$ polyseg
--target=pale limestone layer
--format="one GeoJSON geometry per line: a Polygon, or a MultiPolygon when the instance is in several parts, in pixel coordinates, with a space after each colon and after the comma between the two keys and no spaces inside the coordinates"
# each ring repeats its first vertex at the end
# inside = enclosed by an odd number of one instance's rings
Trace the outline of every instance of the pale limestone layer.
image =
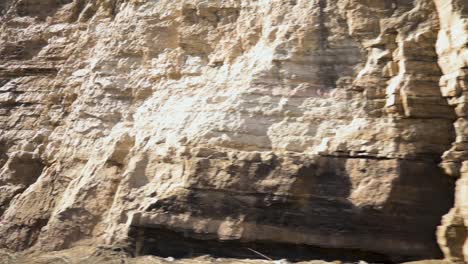
{"type": "Polygon", "coordinates": [[[278,0],[184,1],[114,0],[98,1],[12,0],[0,3],[0,142],[0,246],[15,250],[57,250],[85,244],[126,244],[133,240],[132,230],[155,227],[225,240],[288,242],[334,248],[359,249],[405,259],[441,257],[434,234],[442,216],[453,206],[453,175],[458,177],[455,205],[438,231],[438,240],[446,257],[455,262],[467,257],[466,232],[466,155],[467,138],[465,112],[467,52],[467,5],[463,0],[451,1],[278,0]]]}
{"type": "Polygon", "coordinates": [[[454,124],[456,134],[456,138],[450,150],[444,153],[442,166],[448,174],[458,178],[456,185],[454,208],[443,218],[442,225],[437,229],[438,241],[446,257],[453,262],[468,262],[468,136],[468,113],[467,109],[468,83],[468,4],[463,1],[440,0],[435,1],[440,20],[440,29],[436,47],[440,66],[444,74],[440,80],[441,91],[444,97],[448,99],[449,104],[454,107],[457,118],[454,124]]]}

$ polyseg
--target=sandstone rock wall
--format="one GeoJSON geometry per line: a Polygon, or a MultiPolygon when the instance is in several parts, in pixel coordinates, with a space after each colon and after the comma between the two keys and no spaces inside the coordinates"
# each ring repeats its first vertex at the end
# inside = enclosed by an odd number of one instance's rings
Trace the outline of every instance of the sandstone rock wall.
{"type": "Polygon", "coordinates": [[[267,241],[369,251],[387,255],[394,260],[442,257],[434,235],[442,217],[453,207],[438,230],[438,241],[446,257],[457,263],[467,257],[466,150],[467,138],[465,112],[467,53],[467,4],[462,0],[337,0],[231,0],[227,1],[75,0],[11,0],[0,3],[0,212],[0,246],[14,250],[57,250],[79,245],[126,244],[133,240],[132,229],[161,228],[184,233],[190,236],[224,240],[267,241]],[[457,183],[455,204],[453,199],[455,178],[457,183]]]}
{"type": "Polygon", "coordinates": [[[468,262],[468,194],[467,190],[468,186],[467,178],[468,166],[468,149],[467,140],[468,131],[466,99],[468,84],[468,5],[462,1],[435,1],[440,19],[440,28],[439,35],[436,47],[439,58],[439,64],[444,74],[441,78],[440,83],[442,94],[454,108],[457,118],[454,124],[456,132],[456,138],[450,150],[444,153],[442,166],[449,175],[458,178],[456,187],[454,208],[444,217],[442,226],[438,227],[438,240],[441,247],[447,257],[453,261],[468,262]]]}

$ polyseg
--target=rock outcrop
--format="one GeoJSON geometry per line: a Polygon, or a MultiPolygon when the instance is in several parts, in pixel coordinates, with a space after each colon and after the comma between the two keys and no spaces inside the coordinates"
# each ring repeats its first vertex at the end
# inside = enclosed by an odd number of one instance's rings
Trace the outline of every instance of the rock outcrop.
{"type": "Polygon", "coordinates": [[[440,24],[439,38],[436,45],[440,66],[444,74],[440,81],[442,95],[447,98],[450,105],[454,107],[457,119],[454,125],[456,132],[456,139],[450,150],[444,153],[442,166],[448,174],[458,179],[455,194],[455,207],[443,218],[443,224],[438,229],[438,241],[447,258],[455,262],[468,262],[468,143],[468,112],[467,108],[468,74],[468,4],[462,1],[440,1],[435,1],[439,16],[440,24]]]}
{"type": "Polygon", "coordinates": [[[6,0],[0,4],[0,247],[15,251],[46,251],[104,244],[131,248],[137,254],[158,254],[141,249],[152,244],[159,233],[173,232],[189,239],[238,243],[280,243],[362,253],[376,260],[394,261],[439,258],[461,263],[468,260],[467,228],[468,224],[468,125],[465,96],[468,92],[468,3],[464,0],[257,0],[180,0],[6,0]]]}

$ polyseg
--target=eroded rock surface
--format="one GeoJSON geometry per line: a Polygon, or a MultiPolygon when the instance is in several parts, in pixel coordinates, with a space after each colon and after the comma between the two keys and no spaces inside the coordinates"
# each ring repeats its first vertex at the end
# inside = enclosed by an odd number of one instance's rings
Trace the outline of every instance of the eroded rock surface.
{"type": "Polygon", "coordinates": [[[467,3],[463,0],[313,0],[231,0],[227,1],[119,0],[10,0],[0,2],[0,232],[0,247],[15,251],[29,250],[36,251],[60,250],[82,245],[118,245],[138,250],[141,244],[152,239],[146,229],[158,229],[181,233],[188,238],[253,243],[260,241],[316,246],[322,248],[367,251],[396,261],[443,257],[455,263],[467,260],[467,152],[468,140],[466,106],[468,54],[467,3]]]}

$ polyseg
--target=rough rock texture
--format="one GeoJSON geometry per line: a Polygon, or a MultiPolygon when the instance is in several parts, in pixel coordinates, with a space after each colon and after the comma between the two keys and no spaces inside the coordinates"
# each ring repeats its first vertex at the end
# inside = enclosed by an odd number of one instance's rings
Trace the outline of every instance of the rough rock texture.
{"type": "Polygon", "coordinates": [[[228,0],[224,1],[204,0],[7,0],[0,4],[0,246],[12,250],[59,250],[81,245],[131,245],[136,251],[150,239],[148,229],[175,231],[193,239],[249,242],[286,243],[371,252],[396,260],[442,257],[437,240],[446,258],[454,262],[462,262],[468,258],[467,228],[468,224],[468,127],[466,97],[468,90],[468,5],[465,0],[228,0]],[[458,177],[455,200],[453,184],[458,177]]]}
{"type": "Polygon", "coordinates": [[[450,105],[454,107],[457,119],[454,125],[456,132],[456,138],[450,150],[444,153],[442,166],[449,175],[458,178],[455,195],[455,206],[443,219],[442,224],[438,229],[438,241],[447,258],[455,262],[468,262],[468,103],[468,3],[464,1],[439,0],[435,1],[440,19],[440,26],[439,37],[436,45],[440,66],[444,74],[440,80],[442,95],[447,98],[450,105]]]}

